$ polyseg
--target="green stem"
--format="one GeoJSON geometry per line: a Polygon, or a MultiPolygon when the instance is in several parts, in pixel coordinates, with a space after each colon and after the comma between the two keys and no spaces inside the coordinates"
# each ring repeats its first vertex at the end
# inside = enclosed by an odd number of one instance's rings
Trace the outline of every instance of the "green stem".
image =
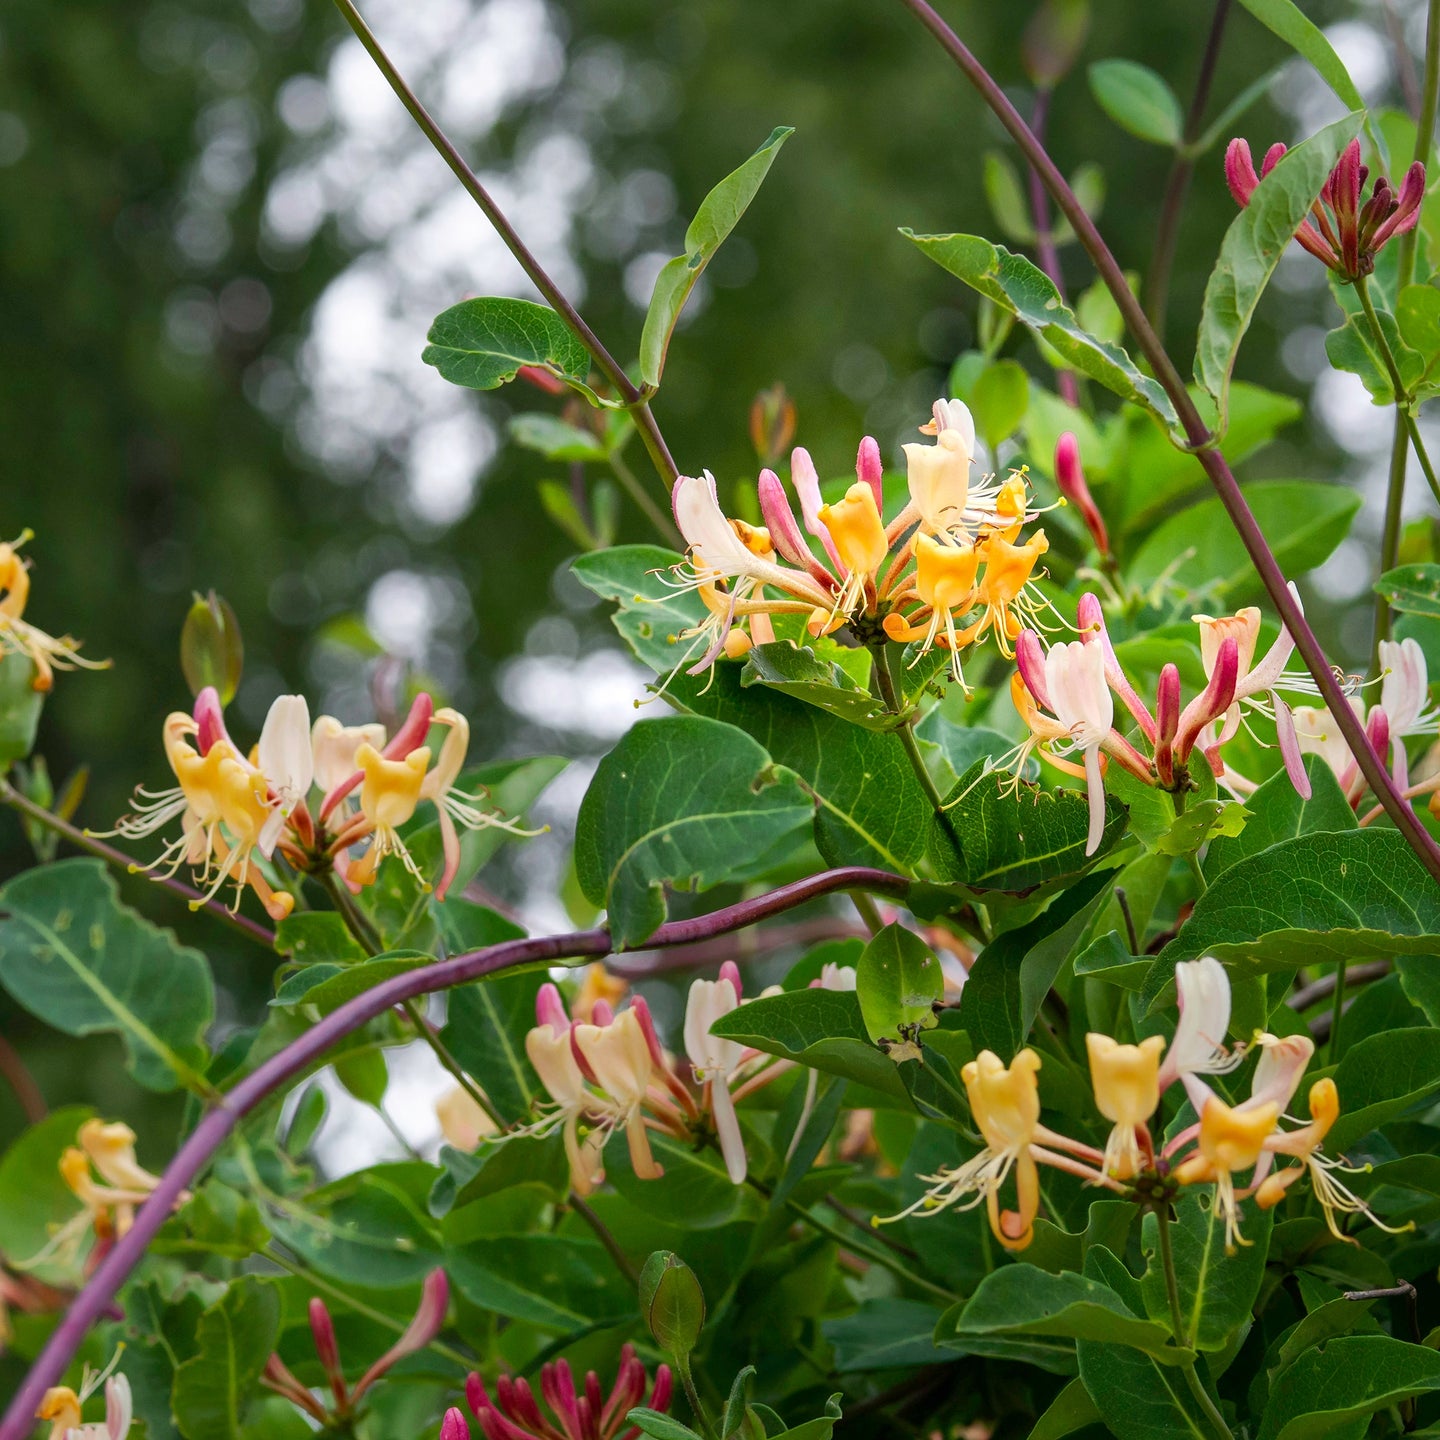
{"type": "MultiPolygon", "coordinates": [[[[132,857],[77,827],[34,802],[15,788],[7,779],[0,777],[0,801],[73,844],[76,848],[102,859],[129,874],[139,873],[141,868],[132,857]]],[[[275,942],[274,933],[245,916],[231,910],[218,899],[205,899],[201,891],[171,876],[155,875],[152,881],[186,899],[193,908],[202,908],[241,933],[273,949],[275,942]]]]}
{"type": "Polygon", "coordinates": [[[612,1233],[593,1209],[577,1195],[572,1194],[567,1204],[593,1231],[615,1264],[622,1276],[632,1288],[639,1286],[639,1275],[612,1233]]]}
{"type": "Polygon", "coordinates": [[[671,1356],[674,1362],[697,1423],[706,1440],[717,1440],[715,1429],[699,1397],[694,1381],[688,1354],[677,1354],[671,1356]]]}
{"type": "Polygon", "coordinates": [[[1192,851],[1187,858],[1190,871],[1196,883],[1198,893],[1203,895],[1208,887],[1197,853],[1192,851]]]}
{"type": "MultiPolygon", "coordinates": [[[[1397,565],[1402,526],[1403,504],[1409,445],[1408,430],[1402,415],[1397,411],[1395,417],[1379,565],[1381,576],[1397,565]]],[[[1372,655],[1372,669],[1379,674],[1379,644],[1390,637],[1391,617],[1389,603],[1383,595],[1377,595],[1375,605],[1374,640],[1372,655]]]]}
{"type": "Polygon", "coordinates": [[[849,893],[862,922],[872,937],[885,927],[872,897],[863,892],[853,891],[849,893]]]}
{"type": "Polygon", "coordinates": [[[609,455],[609,463],[614,474],[636,505],[648,519],[666,543],[682,550],[686,549],[684,540],[671,518],[657,505],[619,452],[615,451],[609,455]]]}
{"type": "Polygon", "coordinates": [[[786,1207],[815,1230],[846,1250],[890,1271],[906,1282],[927,1292],[942,1300],[949,1306],[959,1297],[923,1277],[894,1257],[857,1241],[794,1200],[787,1199],[786,1207]]]}
{"type": "MultiPolygon", "coordinates": [[[[469,1097],[496,1126],[502,1132],[509,1127],[485,1095],[465,1073],[463,1069],[433,1028],[415,1000],[403,1001],[403,1007],[417,1034],[427,1044],[441,1064],[469,1097]]],[[[321,883],[352,936],[372,957],[384,950],[383,939],[370,921],[358,907],[349,892],[336,882],[333,873],[326,871],[320,877],[321,883]]]]}
{"type": "Polygon", "coordinates": [[[334,0],[341,13],[407,111],[484,214],[549,305],[583,344],[598,368],[622,398],[659,473],[669,486],[677,478],[678,470],[650,409],[648,393],[636,386],[536,258],[453,144],[409,87],[364,20],[352,0],[334,0]]]}
{"type": "MultiPolygon", "coordinates": [[[[1416,141],[1411,160],[1429,165],[1438,106],[1440,106],[1440,0],[1429,0],[1428,8],[1424,84],[1421,105],[1417,118],[1416,141]]],[[[1417,226],[1398,238],[1398,271],[1397,290],[1413,280],[1419,235],[1417,226]]]]}
{"type": "MultiPolygon", "coordinates": [[[[1154,1210],[1157,1222],[1160,1255],[1171,1316],[1172,1334],[1175,1344],[1182,1348],[1190,1348],[1182,1311],[1174,1262],[1168,1204],[1162,1204],[1154,1210]]],[[[1232,1433],[1200,1380],[1193,1361],[1186,1361],[1181,1365],[1190,1392],[1214,1429],[1219,1440],[1234,1440],[1232,1433]]]]}
{"type": "MultiPolygon", "coordinates": [[[[897,732],[919,782],[937,816],[949,829],[949,822],[940,793],[919,749],[912,725],[906,720],[897,727],[897,732]]],[[[894,676],[888,642],[882,641],[871,646],[875,676],[882,700],[892,715],[899,716],[903,714],[903,707],[894,676]]]]}
{"type": "Polygon", "coordinates": [[[1348,960],[1342,956],[1337,963],[1332,1011],[1332,1021],[1328,1045],[1329,1062],[1333,1065],[1339,1057],[1339,1042],[1341,1030],[1348,960]]]}

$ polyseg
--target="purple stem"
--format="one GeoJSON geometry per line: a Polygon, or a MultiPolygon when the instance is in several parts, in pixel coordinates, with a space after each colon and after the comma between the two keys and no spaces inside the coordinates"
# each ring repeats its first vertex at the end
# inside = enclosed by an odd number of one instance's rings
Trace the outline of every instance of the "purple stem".
{"type": "Polygon", "coordinates": [[[1241,540],[1280,618],[1291,636],[1371,790],[1430,874],[1440,883],[1440,849],[1392,782],[1383,759],[1369,743],[1363,724],[1356,718],[1314,634],[1288,590],[1286,580],[1231,471],[1204,422],[1174,364],[1127,283],[1118,262],[1051,159],[994,79],[926,0],[900,0],[926,26],[981,95],[1041,177],[1050,195],[1070,222],[1116,302],[1128,328],[1174,406],[1192,451],[1196,453],[1241,540]]]}
{"type": "MultiPolygon", "coordinates": [[[[607,955],[612,949],[608,930],[600,929],[514,941],[461,955],[385,981],[338,1008],[240,1082],[204,1116],[167,1167],[156,1190],[138,1211],[133,1225],[87,1281],[30,1370],[0,1422],[0,1440],[26,1440],[45,1390],[58,1382],[92,1325],[109,1311],[113,1299],[171,1213],[175,1203],[247,1113],[346,1036],[395,1005],[521,965],[607,955]]],[[[667,922],[645,942],[647,950],[684,945],[749,926],[827,893],[859,889],[903,898],[911,882],[886,871],[864,867],[832,869],[698,918],[667,922]]]]}
{"type": "MultiPolygon", "coordinates": [[[[1049,201],[1042,179],[1033,164],[1027,167],[1028,186],[1040,266],[1051,280],[1063,302],[1066,296],[1063,274],[1050,222],[1049,201]]],[[[1043,85],[1037,92],[1031,125],[1033,133],[1039,138],[1044,133],[1052,91],[1043,85]]],[[[1079,407],[1078,381],[1072,370],[1062,369],[1057,372],[1057,384],[1060,395],[1069,405],[1079,407]]]]}

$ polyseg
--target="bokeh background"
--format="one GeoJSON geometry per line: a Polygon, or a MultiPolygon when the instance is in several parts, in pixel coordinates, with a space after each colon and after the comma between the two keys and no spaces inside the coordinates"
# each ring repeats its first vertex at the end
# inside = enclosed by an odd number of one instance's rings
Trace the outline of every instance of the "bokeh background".
{"type": "MultiPolygon", "coordinates": [[[[8,0],[0,25],[0,533],[35,528],[32,618],[116,662],[102,675],[62,679],[43,719],[42,748],[58,781],[83,762],[92,772],[80,818],[96,828],[114,819],[133,785],[163,780],[162,716],[188,700],[175,649],[192,590],[219,589],[242,616],[248,663],[231,726],[248,738],[277,692],[300,691],[348,721],[366,718],[416,675],[472,717],[477,758],[556,752],[576,759],[536,811],[554,830],[490,868],[485,883],[537,928],[562,927],[567,830],[596,756],[634,719],[644,677],[619,648],[603,612],[565,573],[575,545],[542,512],[536,485],[567,475],[505,439],[510,414],[556,404],[522,385],[483,396],[451,387],[419,359],[430,318],[465,295],[533,292],[325,0],[8,0]]],[[[893,457],[975,335],[975,299],[899,238],[896,229],[997,231],[981,180],[986,152],[1014,153],[978,100],[896,0],[370,0],[363,8],[382,41],[539,255],[617,355],[633,356],[652,280],[703,193],[780,123],[798,127],[741,227],[708,271],[674,346],[657,413],[683,471],[711,468],[726,486],[756,472],[746,418],[755,392],[782,382],[798,405],[799,435],[827,473],[844,470],[864,429],[893,457]]],[[[1325,370],[1323,341],[1336,316],[1319,267],[1294,254],[1283,264],[1242,353],[1238,374],[1295,395],[1304,414],[1245,474],[1338,479],[1366,495],[1359,527],[1306,592],[1339,659],[1358,663],[1369,649],[1368,587],[1390,431],[1355,379],[1325,370]]],[[[1055,94],[1050,133],[1062,169],[1098,161],[1107,185],[1101,224],[1126,267],[1147,268],[1169,155],[1116,129],[1088,92],[1084,64],[1107,55],[1148,63],[1189,100],[1211,7],[1129,1],[1098,6],[1080,64],[1055,94]]],[[[1341,111],[1337,101],[1239,6],[1228,28],[1210,113],[1271,69],[1275,79],[1240,127],[1255,143],[1300,139],[1341,111]]],[[[150,1124],[166,1154],[179,1103],[134,1092],[108,1039],[76,1050],[0,998],[0,1033],[23,1054],[52,1104],[81,1099],[150,1124]]],[[[1371,103],[1404,104],[1424,34],[1414,0],[1309,5],[1371,103]]],[[[1199,164],[1180,237],[1168,336],[1184,369],[1209,263],[1233,212],[1216,149],[1199,164]]],[[[126,896],[208,949],[226,994],[222,1025],[256,1014],[270,993],[270,961],[133,879],[126,896]]],[[[1033,5],[948,0],[943,11],[1029,111],[1019,42],[1033,5]]],[[[394,1143],[374,1115],[338,1100],[320,1150],[331,1169],[352,1168],[394,1143]]],[[[400,1058],[388,1108],[420,1147],[436,1140],[429,1058],[400,1058]]],[[[15,818],[0,814],[0,876],[30,858],[15,818]]],[[[14,1095],[0,1085],[0,1143],[22,1126],[14,1095]]],[[[652,539],[638,510],[622,501],[619,538],[652,539]]],[[[1073,246],[1063,256],[1072,293],[1092,278],[1073,246]]],[[[662,493],[637,443],[629,456],[645,484],[662,493]]],[[[1054,382],[1031,346],[1020,347],[1039,384],[1054,382]]]]}

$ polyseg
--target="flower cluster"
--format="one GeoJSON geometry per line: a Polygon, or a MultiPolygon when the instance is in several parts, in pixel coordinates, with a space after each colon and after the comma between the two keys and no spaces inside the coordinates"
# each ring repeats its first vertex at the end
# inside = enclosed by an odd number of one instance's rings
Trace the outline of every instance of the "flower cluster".
{"type": "Polygon", "coordinates": [[[1018,752],[1020,760],[1036,749],[1060,769],[1085,778],[1091,806],[1087,855],[1097,850],[1104,828],[1103,775],[1109,762],[1117,763],[1143,783],[1174,791],[1188,788],[1188,764],[1198,748],[1216,777],[1238,793],[1249,794],[1255,784],[1227,768],[1220,748],[1237,734],[1249,709],[1273,720],[1289,776],[1299,792],[1308,798],[1309,788],[1293,713],[1280,691],[1314,692],[1309,677],[1284,671],[1294,643],[1286,630],[1257,661],[1261,611],[1251,606],[1225,617],[1195,616],[1208,684],[1183,707],[1179,669],[1168,663],[1160,672],[1154,711],[1148,708],[1122,670],[1108,634],[1098,597],[1088,592],[1078,601],[1079,640],[1045,647],[1036,631],[1022,631],[1016,642],[1017,672],[1011,677],[1012,699],[1031,733],[1018,752]],[[1135,721],[1148,756],[1115,727],[1114,697],[1118,697],[1135,721]],[[1079,753],[1080,764],[1066,756],[1079,753]]]}
{"type": "Polygon", "coordinates": [[[931,1186],[914,1205],[893,1218],[986,1204],[992,1230],[1003,1246],[1016,1251],[1030,1244],[1040,1202],[1038,1164],[1046,1164],[1123,1194],[1154,1194],[1156,1182],[1214,1185],[1217,1206],[1225,1221],[1227,1249],[1245,1243],[1240,1232],[1239,1202],[1252,1194],[1261,1208],[1272,1208],[1306,1171],[1333,1235],[1347,1240],[1337,1216],[1358,1213],[1374,1224],[1388,1228],[1334,1176],[1340,1165],[1319,1149],[1339,1113],[1338,1090],[1327,1076],[1310,1087],[1310,1123],[1286,1130],[1279,1122],[1300,1084],[1315,1047],[1308,1036],[1257,1035],[1252,1046],[1225,1047],[1232,1001],[1225,967],[1209,956],[1176,966],[1179,1017],[1169,1045],[1159,1035],[1129,1045],[1093,1032],[1086,1039],[1095,1106],[1113,1126],[1103,1151],[1042,1126],[1037,1077],[1042,1061],[1032,1049],[1022,1049],[1007,1068],[995,1053],[986,1050],[962,1070],[973,1118],[985,1142],[983,1150],[960,1166],[923,1177],[931,1186]],[[1178,1082],[1199,1118],[1158,1150],[1150,1127],[1163,1093],[1178,1082]],[[1253,1047],[1260,1050],[1249,1097],[1231,1106],[1200,1077],[1234,1070],[1253,1047]],[[1000,1192],[1013,1171],[1017,1208],[1001,1209],[1000,1192]],[[1300,1162],[1275,1171],[1276,1160],[1288,1158],[1300,1162]]]}
{"type": "Polygon", "coordinates": [[[727,962],[718,981],[695,980],[688,996],[684,1032],[690,1077],[699,1088],[698,1096],[685,1082],[681,1066],[662,1047],[645,999],[636,997],[618,1014],[607,1000],[594,1001],[588,1021],[571,1017],[556,985],[545,984],[537,997],[537,1025],[527,1034],[526,1051],[552,1102],[551,1112],[521,1133],[543,1134],[562,1129],[575,1192],[586,1196],[604,1179],[603,1150],[611,1135],[623,1130],[636,1175],[650,1180],[664,1173],[652,1152],[649,1135],[651,1129],[689,1141],[714,1134],[734,1184],[744,1183],[748,1164],[734,1103],[783,1073],[790,1065],[709,1033],[714,1022],[740,1005],[741,983],[737,966],[727,962]]]}
{"type": "MultiPolygon", "coordinates": [[[[1379,701],[1367,709],[1358,695],[1348,700],[1377,754],[1390,756],[1390,770],[1397,788],[1407,800],[1428,795],[1431,811],[1440,815],[1440,769],[1412,783],[1406,740],[1411,737],[1434,739],[1440,714],[1430,701],[1427,663],[1418,641],[1408,638],[1398,641],[1381,641],[1378,648],[1381,671],[1379,701]]],[[[1332,771],[1353,807],[1359,806],[1367,784],[1332,713],[1327,707],[1296,707],[1294,719],[1300,751],[1320,756],[1332,771]]],[[[1381,812],[1377,809],[1361,819],[1366,824],[1381,812]]]]}
{"type": "Polygon", "coordinates": [[[698,591],[709,613],[703,624],[677,638],[704,652],[689,673],[701,673],[723,653],[734,659],[775,638],[774,615],[799,615],[812,637],[849,625],[859,640],[920,641],[922,654],[938,645],[950,650],[954,678],[963,685],[960,652],[991,634],[1004,655],[1025,624],[1034,624],[1045,603],[1031,582],[1036,563],[1049,547],[1043,529],[1021,543],[1021,529],[1036,518],[1023,469],[998,482],[970,483],[976,433],[969,409],[959,400],[940,400],[922,431],[935,441],[905,445],[909,501],[891,521],[885,522],[880,450],[871,436],[859,444],[855,481],[840,500],[823,504],[816,465],[803,447],[792,451],[790,476],[807,534],[821,547],[822,560],[803,533],[783,484],[774,470],[762,470],[756,487],[763,529],[723,515],[711,474],[679,478],[671,493],[676,522],[690,550],[687,562],[675,568],[679,587],[698,591]]]}
{"type": "Polygon", "coordinates": [[[444,1270],[436,1269],[425,1278],[415,1315],[396,1343],[372,1364],[353,1387],[348,1386],[341,1363],[336,1335],[329,1311],[319,1296],[310,1299],[308,1316],[317,1357],[333,1395],[334,1406],[327,1406],[295,1376],[278,1354],[271,1354],[261,1377],[261,1384],[284,1397],[323,1427],[339,1427],[356,1414],[363,1395],[401,1359],[430,1345],[443,1327],[449,1303],[449,1286],[444,1270]]]}
{"type": "MultiPolygon", "coordinates": [[[[1373,273],[1376,253],[1391,239],[1407,232],[1417,224],[1425,191],[1425,167],[1419,160],[1410,165],[1397,195],[1385,177],[1376,178],[1369,200],[1362,203],[1363,188],[1370,171],[1361,162],[1361,146],[1357,138],[1345,148],[1310,211],[1311,219],[1302,222],[1294,237],[1298,243],[1348,283],[1373,273]]],[[[1288,148],[1279,142],[1268,149],[1257,176],[1248,142],[1241,138],[1232,139],[1225,154],[1225,176],[1236,204],[1246,208],[1262,178],[1269,174],[1288,148]]]]}
{"type": "Polygon", "coordinates": [[[404,722],[389,739],[378,722],[349,727],[325,714],[311,724],[305,697],[283,694],[272,703],[256,747],[246,755],[227,732],[218,693],[210,686],[200,691],[192,712],[173,712],[164,721],[163,744],[178,785],[161,792],[139,789],[130,814],[112,832],[136,840],[180,820],[180,832],[147,869],[168,877],[188,863],[210,900],[228,880],[234,887],[236,909],[248,884],[274,919],[283,919],[294,906],[293,894],[277,888],[260,864],[280,855],[299,873],[334,873],[354,894],[373,881],[383,858],[396,855],[423,889],[430,886],[400,832],[424,801],[434,807],[442,838],[444,865],[434,893],[442,900],[461,860],[457,829],[495,826],[523,835],[516,823],[483,808],[483,798],[455,788],[469,747],[469,722],[453,708],[436,709],[429,694],[418,694],[404,722]],[[443,733],[437,753],[427,741],[434,727],[443,733]]]}
{"type": "Polygon", "coordinates": [[[49,691],[53,686],[54,670],[79,668],[104,669],[110,663],[92,661],[78,654],[80,642],[68,636],[53,637],[23,618],[30,592],[29,563],[19,553],[21,546],[33,536],[27,529],[13,541],[0,543],[0,656],[12,653],[22,654],[29,658],[36,671],[31,683],[35,691],[49,691]]]}
{"type": "MultiPolygon", "coordinates": [[[[629,1411],[645,1402],[649,1410],[666,1413],[673,1393],[673,1377],[668,1365],[659,1365],[646,1402],[647,1372],[631,1344],[624,1345],[615,1381],[607,1397],[595,1372],[589,1370],[579,1392],[569,1363],[563,1359],[542,1365],[539,1390],[546,1405],[543,1409],[525,1378],[498,1377],[493,1400],[478,1374],[469,1374],[465,1389],[467,1403],[486,1440],[618,1440],[637,1440],[639,1429],[628,1424],[629,1411]]],[[[445,1419],[452,1428],[442,1432],[443,1440],[469,1440],[469,1431],[460,1413],[453,1409],[445,1419]]]]}
{"type": "MultiPolygon", "coordinates": [[[[136,1133],[122,1122],[106,1122],[94,1117],[80,1124],[76,1145],[65,1148],[58,1165],[62,1179],[84,1208],[59,1227],[42,1251],[23,1263],[29,1269],[51,1259],[68,1264],[76,1258],[87,1234],[96,1240],[87,1258],[87,1269],[93,1269],[115,1243],[131,1229],[137,1207],[145,1202],[161,1180],[139,1164],[135,1153],[136,1133]]],[[[175,1202],[182,1205],[190,1197],[183,1193],[175,1202]]]]}
{"type": "Polygon", "coordinates": [[[95,1374],[87,1368],[78,1393],[65,1385],[47,1389],[35,1418],[51,1423],[48,1440],[126,1440],[132,1426],[133,1408],[130,1384],[123,1374],[113,1373],[122,1351],[118,1350],[106,1369],[95,1374]],[[106,1415],[104,1421],[82,1422],[83,1405],[104,1384],[106,1415]]]}

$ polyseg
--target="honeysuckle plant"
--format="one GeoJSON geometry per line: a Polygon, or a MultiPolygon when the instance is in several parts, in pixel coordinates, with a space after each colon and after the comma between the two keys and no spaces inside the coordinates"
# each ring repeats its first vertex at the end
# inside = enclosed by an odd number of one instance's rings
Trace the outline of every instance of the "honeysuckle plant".
{"type": "Polygon", "coordinates": [[[180,665],[137,686],[173,785],[87,756],[106,793],[136,794],[118,821],[75,779],[55,797],[44,755],[49,694],[107,713],[111,684],[64,629],[64,591],[31,589],[62,541],[24,532],[24,488],[10,487],[0,557],[0,794],[36,859],[0,884],[0,985],[15,1008],[69,1038],[74,1102],[49,1111],[7,1043],[0,1071],[35,1117],[0,1156],[0,1374],[13,1378],[0,1440],[147,1439],[831,1440],[832,1433],[1249,1438],[1434,1432],[1440,1426],[1435,1149],[1440,1148],[1440,717],[1428,679],[1440,660],[1436,526],[1402,527],[1412,462],[1440,498],[1418,413],[1440,384],[1440,203],[1430,195],[1440,34],[1427,45],[1421,116],[1365,107],[1328,40],[1286,3],[1218,8],[1189,119],[1162,77],[1130,61],[1086,55],[1103,113],[1173,154],[1150,273],[1138,294],[1044,141],[1053,105],[1090,105],[1073,72],[1087,46],[1084,2],[1044,0],[1020,37],[1030,120],[927,0],[900,0],[1013,140],[1032,191],[989,184],[1015,252],[978,234],[900,234],[892,263],[943,266],[978,338],[901,418],[837,427],[758,372],[749,409],[672,419],[665,379],[688,297],[791,139],[783,125],[703,197],[629,347],[612,354],[537,260],[347,0],[345,19],[516,256],[539,298],[469,297],[437,317],[421,357],[441,383],[512,393],[519,435],[571,473],[538,495],[580,551],[570,566],[640,670],[635,722],[592,766],[578,808],[528,864],[536,803],[567,760],[512,754],[492,717],[386,656],[359,687],[306,694],[267,657],[242,685],[244,621],[215,590],[175,617],[180,665]],[[1325,264],[1342,317],[1326,350],[1394,419],[1370,637],[1331,624],[1307,572],[1366,550],[1358,495],[1337,475],[1282,481],[1277,434],[1297,407],[1247,370],[1245,330],[1291,240],[1325,264]],[[1325,79],[1348,113],[1255,162],[1210,84],[1240,25],[1267,24],[1325,79]],[[1159,334],[1187,194],[1238,201],[1198,312],[1192,387],[1159,334]],[[546,893],[524,915],[571,913],[575,931],[527,934],[510,903],[520,873],[546,893]],[[333,1112],[368,1108],[396,1143],[380,1154],[333,1112]],[[624,455],[637,438],[656,474],[644,482],[624,455]],[[1243,490],[1227,456],[1257,456],[1243,490]]]}

